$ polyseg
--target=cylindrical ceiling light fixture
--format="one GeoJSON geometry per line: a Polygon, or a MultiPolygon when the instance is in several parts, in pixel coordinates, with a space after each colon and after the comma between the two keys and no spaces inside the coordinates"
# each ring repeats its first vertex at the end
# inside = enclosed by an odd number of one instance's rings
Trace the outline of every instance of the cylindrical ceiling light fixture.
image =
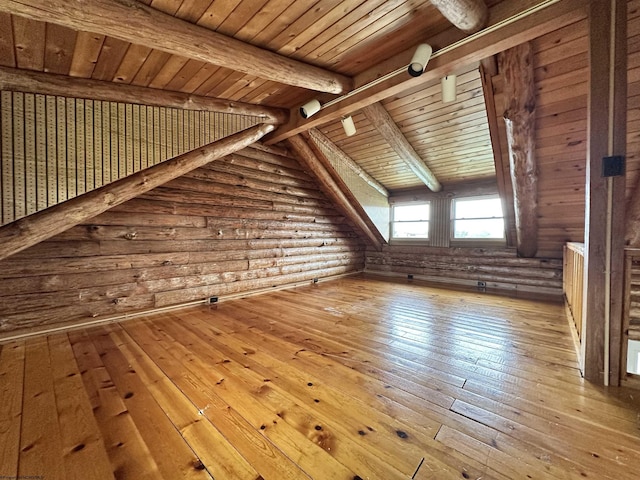
{"type": "Polygon", "coordinates": [[[353,136],[356,132],[356,128],[352,117],[350,116],[346,116],[341,119],[342,125],[346,136],[353,136]]]}
{"type": "Polygon", "coordinates": [[[300,115],[305,119],[310,117],[321,110],[321,106],[320,102],[316,99],[315,99],[308,102],[300,107],[300,115]]]}
{"type": "Polygon", "coordinates": [[[415,77],[419,77],[424,71],[431,56],[432,52],[432,47],[427,44],[419,44],[414,54],[408,67],[408,72],[411,76],[415,77]]]}
{"type": "Polygon", "coordinates": [[[451,74],[446,76],[441,79],[442,101],[444,103],[448,103],[456,101],[456,74],[451,74]]]}

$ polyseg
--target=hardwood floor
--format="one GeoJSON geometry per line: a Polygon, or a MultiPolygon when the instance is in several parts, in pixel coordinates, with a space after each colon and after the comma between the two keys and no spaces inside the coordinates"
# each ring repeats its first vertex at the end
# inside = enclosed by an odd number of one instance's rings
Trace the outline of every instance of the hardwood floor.
{"type": "Polygon", "coordinates": [[[562,305],[432,288],[359,276],[208,306],[200,306],[123,322],[5,344],[0,347],[0,478],[91,479],[325,479],[618,479],[636,479],[640,456],[640,391],[604,390],[581,380],[562,305]]]}

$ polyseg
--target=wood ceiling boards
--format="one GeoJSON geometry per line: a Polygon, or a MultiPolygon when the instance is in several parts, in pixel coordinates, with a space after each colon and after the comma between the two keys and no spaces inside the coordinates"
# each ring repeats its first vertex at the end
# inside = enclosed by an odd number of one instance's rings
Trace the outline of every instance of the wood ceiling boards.
{"type": "MultiPolygon", "coordinates": [[[[354,79],[356,86],[396,68],[420,41],[429,41],[437,49],[466,35],[451,25],[431,3],[420,0],[389,2],[381,0],[321,0],[312,2],[289,0],[230,0],[212,2],[208,0],[140,0],[156,11],[289,59],[354,79]]],[[[349,140],[344,137],[340,127],[341,105],[323,110],[305,129],[315,125],[388,189],[406,189],[422,184],[384,141],[377,138],[364,116],[358,113],[358,105],[380,100],[409,142],[442,184],[493,178],[495,174],[477,61],[501,48],[504,42],[517,42],[540,34],[538,24],[550,29],[572,10],[564,3],[545,9],[524,28],[519,24],[509,30],[475,43],[463,52],[440,56],[430,62],[430,77],[413,83],[405,82],[381,95],[379,89],[354,97],[357,135],[349,140]],[[439,76],[451,70],[452,64],[458,74],[458,101],[443,106],[439,100],[439,76]]],[[[0,12],[0,65],[9,67],[153,88],[288,109],[295,113],[298,106],[319,93],[265,79],[258,68],[252,75],[141,44],[133,44],[111,36],[79,30],[0,12]]],[[[513,2],[487,0],[491,21],[507,17],[538,1],[513,2]]],[[[111,0],[82,0],[88,4],[110,5],[111,0]]],[[[127,0],[124,5],[137,5],[136,0],[127,0]]],[[[276,133],[272,141],[286,138],[276,133]]],[[[291,118],[294,125],[300,124],[299,118],[291,118]]]]}

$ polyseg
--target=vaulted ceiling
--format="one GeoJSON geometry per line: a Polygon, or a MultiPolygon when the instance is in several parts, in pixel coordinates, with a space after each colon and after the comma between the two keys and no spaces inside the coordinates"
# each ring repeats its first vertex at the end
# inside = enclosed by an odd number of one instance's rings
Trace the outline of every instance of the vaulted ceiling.
{"type": "MultiPolygon", "coordinates": [[[[202,28],[203,44],[208,30],[280,56],[269,61],[278,62],[280,58],[302,62],[303,66],[316,67],[356,87],[407,63],[413,49],[421,42],[429,42],[436,51],[468,36],[449,22],[431,2],[420,0],[387,1],[337,0],[304,1],[282,0],[150,0],[121,2],[124,8],[113,8],[117,3],[106,0],[86,0],[74,3],[74,10],[64,2],[49,2],[51,6],[32,1],[5,2],[4,13],[0,13],[0,64],[9,67],[187,93],[286,109],[293,113],[290,123],[301,122],[295,112],[298,106],[313,98],[326,102],[336,96],[267,79],[264,70],[247,63],[249,73],[243,73],[223,59],[216,63],[203,61],[193,45],[165,48],[162,42],[178,44],[183,27],[195,25],[202,28]],[[170,20],[166,27],[153,17],[144,25],[146,12],[140,4],[146,4],[163,21],[170,20]],[[83,12],[111,12],[101,20],[83,12]],[[118,16],[128,10],[131,14],[128,23],[118,16]]],[[[401,85],[410,77],[399,74],[397,93],[379,99],[425,164],[443,184],[496,177],[478,66],[478,55],[468,59],[461,55],[459,60],[439,62],[441,71],[458,74],[457,101],[447,104],[441,103],[439,75],[401,85]]],[[[417,187],[423,184],[397,153],[378,133],[357,103],[352,109],[348,99],[318,125],[327,136],[389,190],[417,187]],[[345,138],[339,119],[345,108],[353,115],[357,130],[356,136],[345,138]]],[[[487,0],[492,22],[510,17],[539,2],[515,2],[487,0]]]]}
{"type": "Polygon", "coordinates": [[[554,231],[541,252],[556,254],[563,241],[580,239],[584,220],[581,212],[561,220],[554,215],[558,201],[579,209],[584,203],[584,175],[586,99],[586,5],[585,0],[483,0],[488,9],[487,27],[475,35],[454,26],[434,4],[446,3],[473,5],[482,1],[431,2],[423,0],[132,0],[48,0],[8,0],[0,3],[0,65],[17,72],[28,71],[144,88],[146,93],[177,92],[224,101],[229,105],[251,104],[280,109],[288,120],[266,139],[270,145],[315,127],[391,193],[424,187],[424,183],[367,113],[382,108],[419,159],[445,189],[465,182],[495,181],[500,192],[509,195],[507,151],[501,118],[504,109],[503,82],[492,58],[500,52],[523,42],[532,41],[538,100],[538,147],[541,202],[540,206],[541,230],[554,231]],[[430,43],[434,52],[422,77],[413,78],[405,72],[417,44],[430,43]],[[457,100],[444,104],[441,98],[440,77],[457,73],[457,100]],[[298,107],[312,99],[331,104],[307,120],[298,115],[298,107]],[[352,114],[358,133],[347,138],[339,119],[352,114]],[[572,190],[560,189],[560,174],[567,178],[572,190]]]}

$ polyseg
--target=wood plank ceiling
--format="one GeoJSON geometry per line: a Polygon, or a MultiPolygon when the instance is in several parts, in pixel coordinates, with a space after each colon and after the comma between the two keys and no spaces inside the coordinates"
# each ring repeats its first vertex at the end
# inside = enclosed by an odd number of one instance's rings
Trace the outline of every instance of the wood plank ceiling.
{"type": "MultiPolygon", "coordinates": [[[[280,0],[139,0],[154,9],[225,35],[293,59],[347,76],[353,77],[407,49],[451,29],[451,25],[431,3],[421,0],[386,1],[382,0],[330,0],[308,1],[280,0]]],[[[9,67],[195,94],[289,109],[294,108],[313,97],[314,92],[264,79],[200,61],[179,56],[96,33],[75,30],[6,13],[0,13],[0,66],[9,67]]],[[[439,82],[431,82],[386,100],[383,104],[406,137],[438,178],[445,184],[496,177],[477,63],[459,68],[458,101],[445,105],[441,103],[439,82]]],[[[354,115],[358,133],[346,139],[338,120],[324,125],[322,130],[358,163],[390,190],[421,186],[421,182],[403,163],[397,154],[379,136],[361,112],[354,115]]],[[[491,7],[504,2],[489,0],[486,4],[491,7]]]]}

